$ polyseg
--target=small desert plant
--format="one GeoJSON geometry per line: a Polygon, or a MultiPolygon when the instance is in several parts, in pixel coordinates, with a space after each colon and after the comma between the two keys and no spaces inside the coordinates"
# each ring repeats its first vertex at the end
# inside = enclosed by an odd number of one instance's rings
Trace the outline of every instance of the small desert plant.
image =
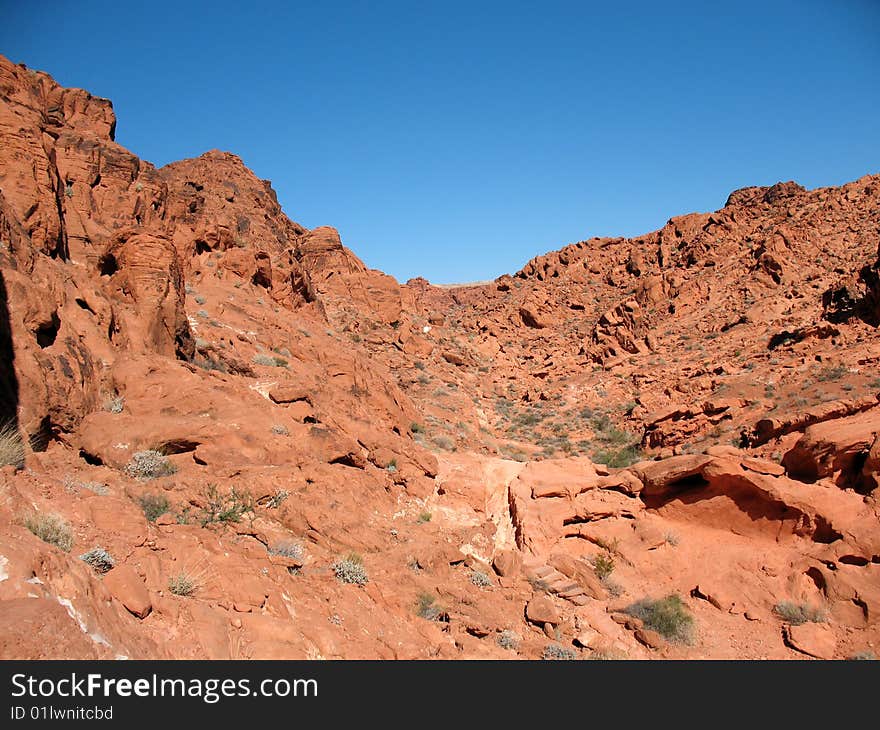
{"type": "Polygon", "coordinates": [[[820,608],[813,607],[806,604],[797,604],[793,602],[784,601],[779,603],[774,606],[774,613],[784,620],[793,625],[800,625],[808,622],[821,623],[825,621],[826,617],[824,611],[820,608]]]}
{"type": "Polygon", "coordinates": [[[592,564],[597,577],[604,581],[614,570],[615,566],[613,558],[607,554],[599,554],[592,559],[592,564]]]}
{"type": "Polygon", "coordinates": [[[254,500],[251,494],[239,491],[234,486],[227,495],[221,495],[216,486],[212,484],[207,487],[207,506],[202,510],[201,525],[204,527],[212,523],[239,523],[247,512],[254,512],[254,500]]]}
{"type": "Polygon", "coordinates": [[[207,300],[205,296],[201,295],[195,295],[194,298],[195,302],[200,305],[204,305],[205,304],[207,300]]]}
{"type": "Polygon", "coordinates": [[[204,319],[210,319],[210,314],[205,310],[201,309],[197,311],[197,316],[204,319]]]}
{"type": "Polygon", "coordinates": [[[577,653],[572,649],[560,645],[556,643],[550,643],[543,648],[542,655],[542,660],[575,660],[577,657],[577,653]]]}
{"type": "Polygon", "coordinates": [[[680,539],[677,533],[669,532],[664,535],[665,542],[669,545],[674,547],[679,545],[680,539]]]}
{"type": "Polygon", "coordinates": [[[477,587],[491,587],[492,582],[488,574],[482,571],[473,570],[470,575],[470,582],[477,587]]]}
{"type": "Polygon", "coordinates": [[[414,434],[424,432],[424,426],[415,422],[410,425],[410,432],[414,434]]]}
{"type": "Polygon", "coordinates": [[[46,543],[54,545],[65,552],[69,552],[73,544],[73,536],[71,527],[60,515],[48,513],[33,513],[25,518],[23,524],[29,531],[46,543]]]}
{"type": "Polygon", "coordinates": [[[416,606],[416,614],[423,619],[430,621],[436,621],[441,619],[444,613],[443,609],[437,605],[434,595],[429,592],[423,592],[418,595],[416,606]]]}
{"type": "Polygon", "coordinates": [[[126,474],[141,481],[146,481],[173,474],[177,471],[177,467],[163,454],[156,450],[145,450],[134,453],[130,462],[125,468],[126,474]]]}
{"type": "Polygon", "coordinates": [[[255,354],[251,361],[255,364],[271,367],[287,367],[287,361],[281,357],[275,357],[264,354],[255,354]]]}
{"type": "Polygon", "coordinates": [[[79,556],[80,559],[88,564],[97,572],[102,574],[107,572],[114,567],[115,561],[108,551],[100,547],[96,547],[79,556]]]}
{"type": "Polygon", "coordinates": [[[432,512],[424,511],[420,513],[417,521],[420,523],[426,523],[431,521],[432,517],[432,512]]]}
{"type": "Polygon", "coordinates": [[[169,590],[172,594],[184,597],[188,597],[193,595],[199,587],[199,582],[196,576],[192,573],[184,570],[170,577],[168,585],[169,590]]]}
{"type": "Polygon", "coordinates": [[[104,496],[108,494],[109,490],[107,486],[101,483],[95,482],[80,482],[69,476],[66,476],[63,481],[64,489],[69,493],[74,494],[83,489],[90,491],[98,495],[104,496]]]}
{"type": "Polygon", "coordinates": [[[513,630],[502,630],[496,640],[497,644],[502,648],[508,650],[516,650],[519,644],[519,637],[513,630]]]}
{"type": "Polygon", "coordinates": [[[291,492],[281,489],[283,490],[276,490],[266,504],[266,509],[277,509],[289,496],[291,492]]]}
{"type": "Polygon", "coordinates": [[[864,650],[866,651],[861,651],[854,654],[847,659],[851,660],[855,660],[857,661],[862,660],[873,661],[877,659],[876,655],[870,650],[864,650]]]}
{"type": "Polygon", "coordinates": [[[116,414],[121,413],[124,409],[125,397],[120,395],[116,395],[112,396],[108,396],[105,400],[103,406],[105,411],[116,414]]]}
{"type": "Polygon", "coordinates": [[[269,554],[283,556],[294,560],[298,560],[302,558],[305,552],[303,546],[298,542],[291,540],[285,540],[276,543],[268,549],[269,554]]]}
{"type": "Polygon", "coordinates": [[[681,643],[690,643],[694,622],[684,603],[678,595],[672,594],[660,600],[643,599],[625,608],[626,613],[642,620],[646,627],[657,632],[670,641],[681,643]]]}
{"type": "Polygon", "coordinates": [[[337,579],[343,583],[359,585],[365,585],[368,581],[368,577],[361,556],[352,552],[334,562],[331,567],[337,579]]]}
{"type": "Polygon", "coordinates": [[[12,465],[18,468],[22,468],[24,464],[25,454],[24,442],[14,424],[10,422],[0,427],[0,467],[8,465],[12,465]]]}
{"type": "Polygon", "coordinates": [[[139,498],[139,502],[148,521],[153,522],[160,516],[170,511],[171,507],[169,500],[164,495],[158,494],[144,494],[139,498]]]}
{"type": "Polygon", "coordinates": [[[397,464],[395,459],[392,459],[388,464],[386,467],[386,470],[391,473],[393,473],[397,471],[397,464]]]}
{"type": "Polygon", "coordinates": [[[285,436],[289,435],[289,431],[285,425],[281,424],[276,424],[271,427],[271,431],[273,434],[285,436]]]}

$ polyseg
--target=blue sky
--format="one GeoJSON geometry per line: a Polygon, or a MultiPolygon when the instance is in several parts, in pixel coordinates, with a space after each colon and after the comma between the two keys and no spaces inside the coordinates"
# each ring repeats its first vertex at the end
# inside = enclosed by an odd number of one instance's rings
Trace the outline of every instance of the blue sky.
{"type": "Polygon", "coordinates": [[[840,184],[880,169],[880,0],[739,0],[735,2],[457,2],[162,2],[141,3],[44,0],[38,3],[1,1],[0,53],[53,75],[63,85],[82,87],[113,100],[118,119],[117,141],[157,166],[216,148],[236,152],[259,177],[271,179],[287,215],[306,226],[333,225],[364,262],[404,280],[420,274],[439,284],[487,279],[519,269],[530,257],[594,235],[636,235],[661,227],[670,216],[719,208],[733,188],[793,179],[808,187],[840,184]]]}

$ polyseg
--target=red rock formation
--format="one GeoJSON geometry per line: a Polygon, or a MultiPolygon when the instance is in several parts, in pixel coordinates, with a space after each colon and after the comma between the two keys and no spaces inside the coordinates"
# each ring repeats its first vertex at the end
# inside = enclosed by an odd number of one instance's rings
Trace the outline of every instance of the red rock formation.
{"type": "Polygon", "coordinates": [[[721,210],[672,218],[661,230],[633,239],[589,239],[533,259],[516,275],[459,287],[436,287],[421,278],[403,284],[364,265],[329,226],[309,230],[285,217],[271,188],[232,154],[215,151],[157,169],[115,143],[113,105],[0,58],[0,426],[0,492],[0,656],[36,658],[401,658],[540,657],[551,640],[583,656],[759,658],[843,658],[880,642],[876,489],[880,479],[877,241],[880,189],[877,176],[811,192],[792,182],[735,191],[721,210]],[[637,600],[679,594],[698,627],[692,645],[675,643],[624,610],[637,600]],[[795,625],[779,607],[782,602],[822,608],[825,623],[795,625]],[[339,567],[353,550],[363,562],[339,567]]]}

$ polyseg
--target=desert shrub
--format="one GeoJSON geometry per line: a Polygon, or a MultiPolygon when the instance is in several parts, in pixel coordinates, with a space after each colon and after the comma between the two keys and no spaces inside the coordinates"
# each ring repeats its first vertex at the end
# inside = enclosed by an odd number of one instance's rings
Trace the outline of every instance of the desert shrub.
{"type": "Polygon", "coordinates": [[[386,467],[386,470],[391,473],[393,473],[397,471],[397,466],[396,459],[392,459],[388,464],[386,467]]]}
{"type": "Polygon", "coordinates": [[[433,444],[442,450],[451,451],[455,449],[455,442],[451,438],[444,435],[437,435],[432,440],[433,444]]]}
{"type": "Polygon", "coordinates": [[[94,482],[78,481],[68,475],[63,481],[64,487],[67,492],[74,494],[83,489],[90,491],[98,495],[104,496],[108,494],[109,490],[107,486],[98,482],[94,482]]]}
{"type": "Polygon", "coordinates": [[[272,356],[260,353],[251,358],[254,364],[272,367],[287,367],[288,363],[285,358],[277,356],[272,356]]]}
{"type": "Polygon", "coordinates": [[[424,511],[418,516],[418,523],[426,523],[431,521],[432,517],[432,513],[424,511]]]}
{"type": "Polygon", "coordinates": [[[470,582],[477,587],[491,587],[492,582],[488,574],[482,571],[473,570],[470,575],[470,582]]]}
{"type": "Polygon", "coordinates": [[[158,494],[143,494],[139,499],[139,503],[148,521],[153,522],[160,516],[170,511],[171,507],[169,500],[164,495],[158,494]]]}
{"type": "Polygon", "coordinates": [[[424,426],[418,423],[413,422],[410,426],[410,432],[414,434],[420,433],[424,432],[424,426]]]}
{"type": "Polygon", "coordinates": [[[146,481],[173,474],[177,471],[177,467],[163,454],[156,450],[145,450],[134,453],[130,462],[125,468],[126,474],[141,481],[146,481]]]}
{"type": "Polygon", "coordinates": [[[73,545],[73,536],[71,527],[60,515],[49,513],[33,513],[24,519],[24,526],[33,534],[45,542],[53,545],[68,553],[73,545]]]}
{"type": "Polygon", "coordinates": [[[199,587],[199,581],[193,574],[187,571],[182,571],[169,578],[168,588],[171,593],[183,597],[188,597],[193,595],[199,587]]]}
{"type": "Polygon", "coordinates": [[[276,509],[289,497],[290,493],[289,491],[281,489],[274,492],[265,505],[267,509],[276,509]]]}
{"type": "Polygon", "coordinates": [[[431,621],[437,621],[441,619],[444,613],[443,609],[436,604],[435,596],[429,592],[421,592],[417,599],[416,610],[416,614],[423,619],[431,621]]]}
{"type": "Polygon", "coordinates": [[[20,468],[24,466],[25,453],[24,442],[17,429],[14,424],[10,422],[0,427],[0,467],[10,465],[20,468]]]}
{"type": "Polygon", "coordinates": [[[200,305],[204,305],[206,303],[207,299],[205,296],[201,295],[195,295],[194,298],[195,302],[200,305]]]}
{"type": "Polygon", "coordinates": [[[107,572],[114,567],[115,561],[108,551],[100,547],[96,547],[79,556],[80,559],[89,565],[97,572],[102,574],[107,572]]]}
{"type": "Polygon", "coordinates": [[[210,314],[205,310],[201,309],[197,311],[197,316],[204,319],[210,319],[210,314]]]}
{"type": "Polygon", "coordinates": [[[777,604],[774,608],[774,612],[781,618],[791,624],[796,625],[800,625],[808,622],[821,623],[825,621],[826,617],[824,611],[820,608],[810,606],[806,604],[799,604],[792,602],[785,601],[777,604]]]}
{"type": "Polygon", "coordinates": [[[855,660],[857,661],[862,660],[873,661],[877,659],[876,655],[870,650],[866,650],[864,651],[860,651],[847,658],[850,660],[855,660]]]}
{"type": "Polygon", "coordinates": [[[203,527],[213,523],[239,523],[246,514],[254,511],[254,500],[252,495],[238,490],[234,487],[225,495],[221,494],[216,485],[208,485],[206,497],[207,502],[201,513],[201,523],[203,527]]]}
{"type": "Polygon", "coordinates": [[[690,643],[693,629],[693,618],[688,611],[684,603],[678,595],[672,594],[660,600],[643,599],[625,608],[626,613],[642,620],[646,627],[657,632],[670,641],[681,643],[690,643]]]}
{"type": "Polygon", "coordinates": [[[283,556],[295,560],[301,559],[305,551],[302,545],[298,542],[291,540],[286,540],[276,543],[268,549],[269,554],[283,556]]]}
{"type": "Polygon", "coordinates": [[[573,649],[562,646],[556,643],[550,643],[543,648],[542,655],[542,660],[573,660],[577,658],[577,654],[573,649]]]}
{"type": "Polygon", "coordinates": [[[103,406],[105,411],[116,414],[121,413],[124,409],[125,397],[120,395],[116,395],[112,396],[108,396],[105,400],[103,406]]]}
{"type": "Polygon", "coordinates": [[[361,556],[356,553],[350,553],[332,564],[331,567],[337,579],[343,583],[359,585],[365,585],[368,581],[368,576],[364,566],[361,556]]]}
{"type": "Polygon", "coordinates": [[[503,630],[498,636],[496,640],[497,644],[502,648],[508,650],[516,650],[519,644],[519,637],[513,630],[503,630]]]}
{"type": "Polygon", "coordinates": [[[592,559],[592,564],[597,577],[603,580],[610,576],[614,570],[615,566],[613,558],[609,555],[605,554],[599,554],[592,559]]]}
{"type": "Polygon", "coordinates": [[[285,436],[289,435],[289,431],[287,427],[282,424],[276,424],[271,427],[271,432],[277,435],[281,435],[285,436]]]}

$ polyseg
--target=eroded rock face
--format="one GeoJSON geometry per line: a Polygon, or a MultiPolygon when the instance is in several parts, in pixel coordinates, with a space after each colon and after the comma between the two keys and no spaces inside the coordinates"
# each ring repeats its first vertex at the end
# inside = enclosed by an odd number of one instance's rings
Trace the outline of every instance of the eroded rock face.
{"type": "Polygon", "coordinates": [[[757,658],[844,658],[880,641],[876,488],[880,474],[875,262],[880,185],[870,176],[841,187],[808,191],[793,182],[735,191],[720,211],[674,217],[661,230],[633,239],[589,239],[536,258],[514,275],[471,285],[437,288],[421,278],[403,284],[364,265],[329,225],[309,230],[285,216],[268,181],[259,179],[232,153],[213,151],[157,169],[115,143],[113,105],[0,58],[0,419],[23,438],[23,457],[0,467],[0,656],[26,658],[539,658],[552,641],[586,656],[757,658]],[[698,626],[696,643],[677,645],[626,611],[631,603],[678,594],[698,626]],[[822,608],[826,622],[790,626],[776,610],[781,602],[822,608]],[[84,557],[98,548],[113,557],[113,566],[94,566],[84,557]]]}

